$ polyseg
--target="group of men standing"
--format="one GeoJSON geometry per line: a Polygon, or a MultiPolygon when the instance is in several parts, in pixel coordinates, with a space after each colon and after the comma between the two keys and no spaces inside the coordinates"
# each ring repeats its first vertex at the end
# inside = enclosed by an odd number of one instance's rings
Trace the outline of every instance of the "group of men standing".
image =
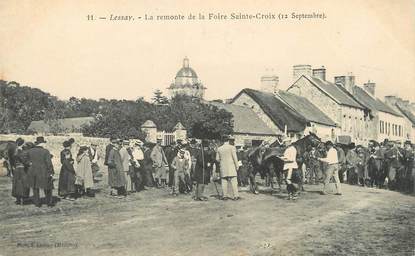
{"type": "MultiPolygon", "coordinates": [[[[339,179],[339,182],[362,186],[382,188],[385,187],[406,192],[410,192],[414,190],[413,177],[414,150],[410,141],[405,141],[403,147],[397,142],[386,140],[380,143],[374,141],[370,141],[367,147],[351,143],[348,145],[337,144],[331,146],[336,150],[338,166],[338,175],[334,176],[339,179]]],[[[327,162],[321,162],[319,158],[323,155],[318,147],[310,147],[307,151],[304,156],[307,172],[306,178],[308,183],[313,184],[323,181],[325,176],[324,171],[331,167],[327,162]]],[[[335,157],[333,152],[332,158],[335,157]]]]}
{"type": "Polygon", "coordinates": [[[151,145],[145,149],[144,156],[144,172],[152,174],[150,178],[149,186],[153,186],[159,188],[171,187],[171,194],[176,197],[180,192],[185,194],[193,192],[193,200],[204,201],[208,199],[204,194],[205,186],[209,184],[215,176],[219,178],[215,181],[221,181],[223,194],[219,197],[224,200],[230,199],[239,200],[237,177],[237,172],[239,165],[235,146],[229,144],[230,137],[224,136],[223,141],[223,145],[217,148],[215,144],[207,140],[202,140],[200,144],[194,139],[189,142],[185,140],[179,140],[171,145],[167,146],[163,148],[161,144],[162,140],[158,139],[155,145],[151,145]]]}

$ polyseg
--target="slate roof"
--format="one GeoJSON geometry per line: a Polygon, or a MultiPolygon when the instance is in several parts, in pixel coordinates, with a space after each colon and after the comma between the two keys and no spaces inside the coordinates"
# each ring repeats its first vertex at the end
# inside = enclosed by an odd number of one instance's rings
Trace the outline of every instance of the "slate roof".
{"type": "Polygon", "coordinates": [[[301,76],[304,77],[311,83],[317,87],[321,90],[340,105],[344,105],[361,109],[365,109],[365,107],[360,104],[357,100],[344,89],[339,85],[314,77],[306,75],[301,76]]]}
{"type": "Polygon", "coordinates": [[[216,102],[209,102],[209,104],[213,105],[221,109],[223,109],[233,114],[233,122],[234,128],[233,126],[234,133],[248,134],[265,135],[276,135],[257,115],[253,110],[247,107],[235,105],[216,102]]]}
{"type": "Polygon", "coordinates": [[[401,116],[400,114],[384,103],[379,99],[372,96],[366,91],[362,88],[356,85],[353,89],[353,94],[356,99],[363,105],[369,109],[373,111],[379,111],[391,114],[397,116],[401,116]]]}
{"type": "Polygon", "coordinates": [[[300,132],[304,130],[308,123],[308,120],[306,119],[281,99],[274,96],[274,94],[255,90],[247,88],[242,90],[239,94],[235,96],[232,102],[237,98],[243,93],[245,93],[251,97],[262,109],[278,127],[280,130],[285,131],[285,124],[287,127],[287,131],[292,132],[300,132]]]}
{"type": "MultiPolygon", "coordinates": [[[[79,117],[77,118],[71,118],[57,119],[56,121],[61,129],[62,129],[66,132],[79,132],[83,125],[86,125],[94,121],[94,117],[79,117]]],[[[37,121],[32,121],[27,129],[31,131],[47,133],[50,132],[50,127],[48,123],[47,124],[44,120],[41,120],[37,121]]]]}
{"type": "Polygon", "coordinates": [[[413,128],[415,125],[415,115],[408,109],[404,106],[398,103],[395,104],[397,108],[405,117],[411,121],[413,128]]]}
{"type": "Polygon", "coordinates": [[[299,113],[306,119],[311,122],[331,126],[336,126],[336,123],[325,114],[318,108],[307,99],[304,97],[296,95],[295,94],[283,91],[278,91],[278,95],[295,110],[299,113]]]}

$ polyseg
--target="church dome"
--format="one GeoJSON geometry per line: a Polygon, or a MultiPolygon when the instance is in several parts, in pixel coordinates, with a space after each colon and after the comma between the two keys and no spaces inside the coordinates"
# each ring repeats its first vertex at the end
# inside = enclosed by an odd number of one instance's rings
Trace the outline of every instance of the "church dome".
{"type": "Polygon", "coordinates": [[[201,82],[200,82],[196,73],[189,65],[189,60],[186,56],[183,61],[183,65],[181,69],[177,73],[173,83],[168,87],[171,97],[179,94],[182,95],[186,95],[194,97],[203,98],[205,88],[201,82]]]}
{"type": "Polygon", "coordinates": [[[197,78],[197,74],[196,73],[189,65],[189,60],[186,56],[183,61],[183,67],[177,72],[176,77],[177,78],[197,78]]]}
{"type": "Polygon", "coordinates": [[[177,72],[176,77],[176,78],[180,77],[193,78],[197,78],[197,74],[196,73],[192,68],[188,67],[183,67],[177,72]]]}

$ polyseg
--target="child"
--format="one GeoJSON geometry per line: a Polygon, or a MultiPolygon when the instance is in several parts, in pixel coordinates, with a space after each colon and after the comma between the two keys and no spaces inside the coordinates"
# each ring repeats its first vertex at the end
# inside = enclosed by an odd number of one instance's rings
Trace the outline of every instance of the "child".
{"type": "Polygon", "coordinates": [[[189,167],[189,161],[184,157],[185,153],[185,151],[181,149],[180,149],[179,153],[173,160],[171,166],[174,170],[174,178],[172,195],[176,196],[178,195],[180,180],[184,185],[185,183],[185,175],[186,171],[189,167]]]}

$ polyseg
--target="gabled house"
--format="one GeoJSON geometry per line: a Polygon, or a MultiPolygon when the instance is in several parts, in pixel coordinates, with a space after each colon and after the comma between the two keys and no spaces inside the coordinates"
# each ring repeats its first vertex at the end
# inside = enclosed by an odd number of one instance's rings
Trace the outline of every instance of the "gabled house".
{"type": "Polygon", "coordinates": [[[364,87],[354,86],[353,89],[353,95],[359,102],[370,110],[370,119],[367,120],[368,124],[368,136],[369,138],[380,142],[386,139],[396,141],[402,141],[406,139],[405,131],[405,121],[402,115],[397,111],[393,109],[379,99],[375,97],[376,84],[369,81],[362,86],[364,87]]]}
{"type": "MultiPolygon", "coordinates": [[[[394,110],[402,115],[404,120],[404,139],[412,141],[412,143],[415,143],[415,116],[413,112],[412,111],[412,104],[398,97],[394,96],[386,96],[385,99],[386,104],[394,110]]],[[[393,129],[392,126],[391,129],[393,129]]]]}
{"type": "Polygon", "coordinates": [[[352,89],[354,85],[354,76],[348,76],[336,77],[335,84],[326,80],[326,70],[324,67],[317,69],[311,69],[311,65],[296,65],[294,68],[294,83],[286,91],[306,98],[336,123],[339,128],[336,133],[337,137],[350,137],[350,141],[360,144],[366,144],[368,141],[368,124],[366,121],[370,118],[369,115],[370,110],[355,99],[352,94],[352,89]]]}
{"type": "Polygon", "coordinates": [[[219,109],[223,109],[229,112],[233,115],[232,122],[233,120],[233,131],[232,135],[235,139],[235,146],[252,145],[258,145],[265,141],[271,143],[275,141],[279,136],[259,118],[253,110],[247,107],[230,104],[215,102],[209,102],[209,104],[213,105],[219,108],[219,109]]]}
{"type": "Polygon", "coordinates": [[[231,104],[236,105],[244,106],[253,110],[258,116],[275,134],[281,135],[287,135],[297,139],[307,135],[309,131],[315,132],[318,136],[330,139],[334,136],[335,122],[331,119],[305,98],[285,92],[274,90],[275,93],[265,91],[261,91],[245,88],[232,99],[231,104]]]}

